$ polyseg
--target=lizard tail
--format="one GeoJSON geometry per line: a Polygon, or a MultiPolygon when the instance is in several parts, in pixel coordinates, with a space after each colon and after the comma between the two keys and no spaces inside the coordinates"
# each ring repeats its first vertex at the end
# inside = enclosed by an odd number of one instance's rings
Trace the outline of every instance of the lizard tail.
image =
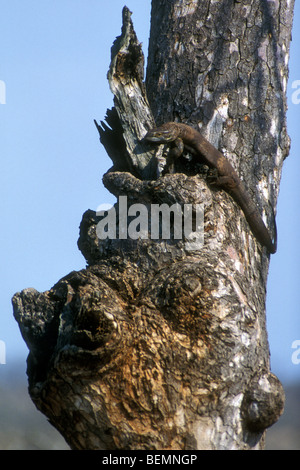
{"type": "Polygon", "coordinates": [[[271,206],[272,208],[273,223],[274,229],[274,235],[272,243],[273,249],[274,250],[269,252],[273,254],[277,251],[277,227],[275,214],[273,206],[271,206]]]}

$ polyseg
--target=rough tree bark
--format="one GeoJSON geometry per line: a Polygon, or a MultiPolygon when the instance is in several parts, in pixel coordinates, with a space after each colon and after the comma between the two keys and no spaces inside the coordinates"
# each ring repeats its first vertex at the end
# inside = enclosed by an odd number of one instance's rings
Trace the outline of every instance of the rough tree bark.
{"type": "MultiPolygon", "coordinates": [[[[122,34],[112,47],[112,60],[108,77],[114,96],[114,108],[107,112],[106,122],[96,123],[102,141],[114,165],[103,177],[104,184],[116,197],[127,196],[127,205],[138,203],[150,210],[151,204],[204,204],[204,245],[201,250],[187,251],[184,239],[121,239],[122,211],[117,220],[117,239],[100,240],[97,226],[102,217],[89,209],[83,216],[78,244],[89,265],[80,272],[71,272],[46,293],[27,288],[13,297],[14,314],[30,351],[28,359],[29,394],[37,407],[62,434],[73,449],[263,449],[265,429],[277,420],[283,410],[284,394],[279,380],[271,373],[265,315],[266,285],[270,256],[253,236],[241,210],[227,193],[212,188],[190,159],[180,161],[177,173],[170,175],[162,172],[165,147],[156,148],[140,141],[147,130],[166,121],[185,122],[200,130],[232,163],[259,207],[269,230],[273,230],[272,208],[276,205],[283,162],[289,151],[285,114],[289,48],[294,0],[269,1],[261,0],[152,0],[151,30],[146,85],[143,80],[143,55],[132,25],[129,11],[124,8],[122,34]]],[[[122,205],[118,199],[116,210],[122,205]]]]}

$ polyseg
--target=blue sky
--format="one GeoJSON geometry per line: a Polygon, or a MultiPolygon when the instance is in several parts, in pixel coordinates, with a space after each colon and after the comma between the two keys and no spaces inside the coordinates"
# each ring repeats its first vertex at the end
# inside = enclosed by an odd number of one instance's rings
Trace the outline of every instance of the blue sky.
{"type": "MultiPolygon", "coordinates": [[[[102,176],[112,164],[100,142],[92,119],[102,120],[113,99],[108,86],[106,76],[110,60],[110,48],[121,27],[121,14],[125,0],[106,2],[99,0],[0,0],[0,79],[6,84],[6,104],[0,104],[0,149],[1,161],[0,184],[1,217],[0,340],[5,342],[6,352],[6,368],[17,358],[26,359],[27,351],[12,313],[11,298],[14,293],[29,286],[44,292],[70,271],[85,268],[85,260],[77,248],[78,230],[82,215],[88,209],[95,210],[101,203],[114,203],[114,197],[103,187],[102,176]]],[[[300,379],[300,366],[292,363],[292,343],[300,338],[300,319],[298,301],[300,248],[299,239],[300,162],[298,156],[300,145],[299,125],[300,105],[292,103],[292,83],[300,78],[299,56],[300,40],[300,7],[297,1],[290,64],[288,129],[292,140],[291,153],[284,166],[277,216],[279,243],[278,253],[272,256],[268,286],[267,317],[272,369],[284,382],[300,379]]],[[[135,29],[147,55],[150,15],[150,1],[128,0],[126,4],[132,12],[135,29]]]]}

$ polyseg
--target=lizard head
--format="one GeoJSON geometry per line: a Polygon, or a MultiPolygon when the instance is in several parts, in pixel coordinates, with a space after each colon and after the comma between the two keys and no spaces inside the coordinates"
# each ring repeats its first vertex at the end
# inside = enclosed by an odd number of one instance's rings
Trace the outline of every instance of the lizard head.
{"type": "Polygon", "coordinates": [[[166,143],[174,141],[178,136],[179,132],[174,123],[166,123],[162,125],[162,126],[154,128],[148,131],[144,138],[145,141],[151,142],[162,143],[166,143]]]}

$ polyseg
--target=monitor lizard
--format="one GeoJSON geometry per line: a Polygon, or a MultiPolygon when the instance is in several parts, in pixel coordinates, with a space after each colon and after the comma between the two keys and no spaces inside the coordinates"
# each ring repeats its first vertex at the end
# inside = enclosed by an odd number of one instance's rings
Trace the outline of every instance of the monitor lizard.
{"type": "Polygon", "coordinates": [[[143,140],[150,142],[164,144],[173,143],[173,148],[171,152],[173,161],[181,156],[185,147],[190,150],[205,161],[205,163],[217,170],[218,175],[215,180],[214,183],[231,195],[243,211],[253,233],[259,242],[272,254],[276,252],[277,248],[277,233],[275,220],[274,216],[275,235],[273,241],[269,232],[264,223],[256,205],[250,197],[243,183],[234,168],[221,152],[217,149],[197,131],[190,126],[182,123],[169,122],[148,131],[143,140]]]}

